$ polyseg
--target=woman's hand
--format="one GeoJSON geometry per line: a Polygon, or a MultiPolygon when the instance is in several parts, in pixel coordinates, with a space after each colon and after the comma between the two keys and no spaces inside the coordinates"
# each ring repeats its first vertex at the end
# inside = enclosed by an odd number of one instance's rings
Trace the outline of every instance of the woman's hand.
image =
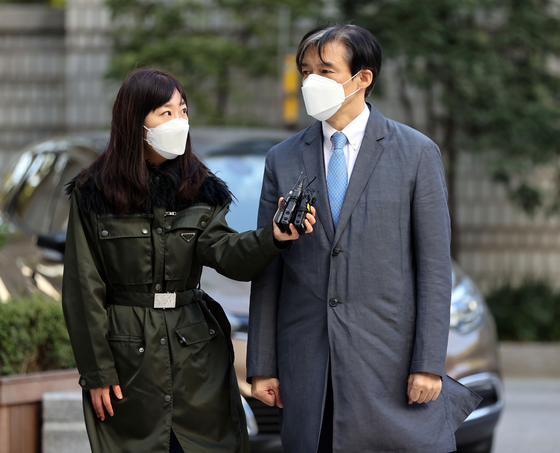
{"type": "Polygon", "coordinates": [[[113,392],[118,399],[122,399],[123,397],[121,389],[119,385],[114,385],[97,388],[90,390],[90,394],[95,413],[100,420],[104,421],[105,417],[105,413],[104,406],[111,418],[114,414],[114,412],[111,404],[110,393],[110,388],[112,387],[113,392]]]}
{"type": "MultiPolygon", "coordinates": [[[[289,227],[291,232],[291,235],[287,233],[282,233],[277,225],[273,221],[273,230],[274,238],[278,241],[289,241],[298,239],[299,235],[294,225],[290,223],[289,227]]],[[[312,205],[311,210],[311,214],[309,213],[306,214],[305,227],[305,233],[311,233],[313,230],[312,224],[313,226],[316,222],[315,218],[316,210],[312,205]]],[[[278,208],[284,199],[283,197],[278,200],[278,208]]]]}

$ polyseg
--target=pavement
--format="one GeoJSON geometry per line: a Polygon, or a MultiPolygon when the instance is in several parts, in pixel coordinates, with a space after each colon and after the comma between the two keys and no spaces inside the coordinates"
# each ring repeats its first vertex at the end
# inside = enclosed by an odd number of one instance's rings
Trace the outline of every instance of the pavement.
{"type": "MultiPolygon", "coordinates": [[[[505,408],[496,431],[493,453],[560,453],[560,378],[505,378],[505,408]]],[[[44,394],[43,399],[44,422],[43,427],[43,452],[48,453],[88,453],[89,449],[81,412],[81,392],[77,391],[64,394],[44,394]]],[[[253,451],[270,453],[281,451],[277,437],[261,436],[253,451]]]]}
{"type": "Polygon", "coordinates": [[[493,453],[560,453],[560,379],[518,378],[506,378],[504,395],[505,401],[505,407],[496,431],[493,453]]]}

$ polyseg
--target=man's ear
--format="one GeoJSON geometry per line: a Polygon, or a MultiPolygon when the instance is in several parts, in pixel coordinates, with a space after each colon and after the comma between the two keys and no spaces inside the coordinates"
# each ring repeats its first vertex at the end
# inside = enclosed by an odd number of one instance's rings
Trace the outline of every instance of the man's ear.
{"type": "Polygon", "coordinates": [[[373,79],[373,74],[371,70],[367,69],[363,69],[357,76],[358,81],[359,85],[359,88],[363,88],[365,90],[372,83],[373,79]]]}

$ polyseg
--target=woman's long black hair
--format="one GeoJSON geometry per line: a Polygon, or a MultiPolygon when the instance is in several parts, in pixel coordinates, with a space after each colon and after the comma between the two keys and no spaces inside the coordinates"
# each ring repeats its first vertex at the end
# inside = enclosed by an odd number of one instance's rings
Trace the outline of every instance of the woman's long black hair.
{"type": "MultiPolygon", "coordinates": [[[[144,144],[144,120],[148,114],[169,101],[177,89],[186,104],[187,100],[182,86],[173,75],[165,71],[143,68],[134,71],[125,79],[118,93],[113,107],[110,138],[106,150],[88,167],[82,171],[78,178],[85,176],[92,178],[96,186],[103,194],[107,202],[114,206],[115,214],[120,215],[140,208],[149,194],[149,178],[143,152],[144,144]]],[[[189,133],[184,154],[176,158],[181,162],[182,181],[177,195],[180,200],[193,200],[208,174],[208,169],[196,156],[193,152],[189,133]]]]}

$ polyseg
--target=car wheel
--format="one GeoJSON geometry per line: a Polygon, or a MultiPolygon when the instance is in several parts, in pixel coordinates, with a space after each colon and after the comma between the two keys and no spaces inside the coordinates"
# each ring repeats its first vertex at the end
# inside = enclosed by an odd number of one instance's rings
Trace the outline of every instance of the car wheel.
{"type": "Polygon", "coordinates": [[[461,446],[458,448],[456,453],[491,453],[492,449],[493,441],[493,436],[478,442],[474,444],[461,446]]]}

